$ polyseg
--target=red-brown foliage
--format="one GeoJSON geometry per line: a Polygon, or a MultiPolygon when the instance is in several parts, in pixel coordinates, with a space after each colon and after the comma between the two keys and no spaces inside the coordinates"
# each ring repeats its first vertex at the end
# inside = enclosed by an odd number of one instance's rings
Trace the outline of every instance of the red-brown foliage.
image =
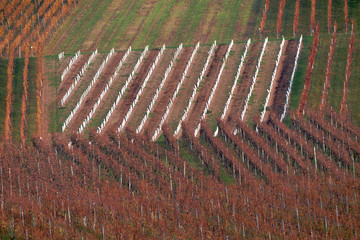
{"type": "Polygon", "coordinates": [[[349,21],[348,14],[349,16],[348,7],[348,0],[345,0],[344,13],[345,17],[344,15],[345,21],[345,29],[347,33],[348,31],[348,25],[349,21]]]}
{"type": "Polygon", "coordinates": [[[296,36],[298,29],[299,18],[300,4],[300,0],[296,0],[295,11],[294,16],[293,29],[293,33],[294,37],[296,36]]]}
{"type": "Polygon", "coordinates": [[[334,26],[334,30],[329,49],[328,55],[326,72],[325,76],[325,80],[323,89],[322,96],[319,108],[319,113],[321,117],[327,101],[329,86],[330,88],[331,72],[332,68],[333,58],[335,51],[337,36],[337,23],[335,22],[334,26]]]}
{"type": "Polygon", "coordinates": [[[42,84],[42,70],[43,46],[43,40],[40,40],[38,49],[37,62],[37,69],[36,84],[37,92],[36,96],[37,108],[37,116],[36,114],[37,120],[37,136],[41,136],[41,126],[42,108],[41,104],[42,84]]]}
{"type": "Polygon", "coordinates": [[[13,43],[13,48],[23,47],[21,49],[23,52],[28,41],[34,47],[34,51],[37,52],[37,43],[41,37],[47,38],[53,29],[57,26],[59,21],[63,21],[63,17],[67,15],[74,1],[67,1],[67,3],[62,0],[50,1],[35,1],[27,0],[23,1],[18,0],[9,2],[4,6],[4,10],[0,15],[0,20],[6,19],[6,23],[9,31],[5,32],[3,39],[0,43],[0,53],[2,53],[5,48],[7,53],[10,50],[9,43],[13,43]]]}
{"type": "Polygon", "coordinates": [[[311,13],[310,22],[311,20],[310,24],[310,28],[311,36],[316,30],[315,31],[316,15],[316,0],[311,0],[311,13]]]}
{"type": "Polygon", "coordinates": [[[28,75],[29,65],[30,47],[28,43],[27,46],[25,50],[25,56],[23,74],[23,91],[21,107],[21,113],[20,132],[20,138],[22,143],[25,143],[26,137],[26,114],[28,95],[28,75]]]}
{"type": "Polygon", "coordinates": [[[10,49],[10,54],[8,62],[7,73],[8,77],[7,82],[7,92],[6,101],[5,120],[4,132],[5,134],[5,141],[11,141],[12,133],[11,117],[12,107],[12,97],[13,99],[12,92],[13,88],[12,84],[13,80],[14,56],[14,50],[12,46],[10,49]]]}
{"type": "MultiPolygon", "coordinates": [[[[13,144],[0,145],[1,210],[0,217],[5,234],[16,233],[17,238],[54,239],[79,239],[83,238],[126,239],[152,239],[161,236],[174,236],[186,239],[220,239],[226,236],[232,240],[243,236],[256,239],[268,238],[305,239],[315,235],[322,239],[332,235],[338,238],[354,238],[358,228],[356,222],[358,218],[360,197],[358,176],[348,176],[346,168],[342,177],[334,177],[326,172],[315,172],[313,176],[299,175],[294,185],[285,173],[275,172],[260,157],[262,152],[256,153],[245,141],[229,132],[229,127],[220,122],[220,137],[215,139],[206,124],[202,124],[201,139],[206,141],[202,146],[209,145],[219,151],[213,158],[235,159],[241,166],[241,182],[234,184],[224,184],[205,174],[196,167],[191,167],[188,161],[162,145],[147,141],[143,136],[129,132],[119,135],[114,133],[100,136],[90,133],[91,144],[84,136],[74,135],[69,138],[61,135],[54,135],[51,142],[45,142],[37,138],[32,140],[32,144],[19,148],[13,144]],[[259,168],[255,176],[253,167],[259,168]]],[[[295,169],[289,165],[287,170],[291,172],[295,169]]]]}
{"type": "Polygon", "coordinates": [[[330,31],[332,26],[332,0],[328,0],[327,15],[328,28],[328,32],[330,35],[330,31]]]}
{"type": "Polygon", "coordinates": [[[354,32],[354,24],[352,24],[352,30],[349,45],[347,59],[346,73],[345,77],[343,93],[343,97],[341,103],[341,113],[346,116],[347,116],[348,112],[347,106],[348,90],[349,80],[351,76],[352,55],[353,53],[355,39],[354,32]]]}
{"type": "Polygon", "coordinates": [[[284,12],[284,8],[286,3],[286,0],[280,0],[279,9],[278,15],[277,18],[277,38],[279,38],[279,34],[281,34],[282,17],[284,12]]]}
{"type": "Polygon", "coordinates": [[[300,98],[297,110],[297,115],[302,115],[307,101],[309,89],[310,89],[311,77],[316,56],[318,51],[319,39],[319,34],[320,28],[318,23],[317,25],[314,38],[312,44],[311,52],[309,56],[307,69],[306,71],[304,87],[303,91],[300,98]]]}
{"type": "Polygon", "coordinates": [[[270,0],[266,0],[265,3],[265,7],[263,11],[262,19],[260,23],[259,33],[261,38],[262,38],[263,32],[265,25],[267,16],[268,8],[269,10],[270,0]]]}

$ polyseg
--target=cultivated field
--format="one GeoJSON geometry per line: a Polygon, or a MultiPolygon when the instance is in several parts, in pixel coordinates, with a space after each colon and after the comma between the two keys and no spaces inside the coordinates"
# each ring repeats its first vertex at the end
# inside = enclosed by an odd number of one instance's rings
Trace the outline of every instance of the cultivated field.
{"type": "Polygon", "coordinates": [[[0,122],[1,238],[10,239],[173,239],[310,239],[357,239],[359,232],[360,114],[359,94],[360,90],[360,70],[359,19],[360,2],[353,0],[336,1],[266,0],[182,1],[82,0],[50,1],[0,1],[0,105],[0,122]]]}

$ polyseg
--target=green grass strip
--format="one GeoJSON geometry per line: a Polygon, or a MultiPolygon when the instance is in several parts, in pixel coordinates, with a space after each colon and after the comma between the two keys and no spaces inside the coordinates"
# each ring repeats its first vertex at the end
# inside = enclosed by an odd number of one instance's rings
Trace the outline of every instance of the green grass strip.
{"type": "MultiPolygon", "coordinates": [[[[1,106],[5,106],[6,105],[7,87],[7,81],[8,77],[7,72],[8,59],[0,59],[0,103],[1,106]]],[[[3,134],[4,129],[5,111],[6,111],[5,107],[1,107],[0,110],[0,134],[3,134]]]]}
{"type": "Polygon", "coordinates": [[[24,62],[24,58],[15,58],[14,61],[14,69],[13,90],[13,94],[12,115],[12,129],[13,141],[15,142],[19,142],[20,140],[20,131],[21,115],[22,115],[21,111],[22,97],[24,88],[23,87],[23,78],[24,62]]]}

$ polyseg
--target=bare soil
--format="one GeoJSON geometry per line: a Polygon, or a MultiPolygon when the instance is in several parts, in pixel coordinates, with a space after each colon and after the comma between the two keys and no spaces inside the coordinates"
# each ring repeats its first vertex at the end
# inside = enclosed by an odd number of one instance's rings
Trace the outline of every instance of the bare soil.
{"type": "Polygon", "coordinates": [[[263,105],[265,101],[268,94],[267,91],[270,85],[272,75],[276,64],[276,59],[280,48],[278,40],[273,42],[268,42],[267,47],[266,47],[260,68],[260,70],[255,83],[251,98],[250,99],[244,119],[247,121],[251,119],[254,116],[258,116],[263,109],[263,105]]]}
{"type": "Polygon", "coordinates": [[[194,87],[199,77],[208,56],[208,52],[210,48],[209,46],[204,46],[199,48],[198,52],[195,57],[190,68],[181,88],[174,102],[169,114],[168,120],[168,124],[171,129],[175,130],[182,116],[190,98],[193,91],[193,87],[194,87]]]}
{"type": "Polygon", "coordinates": [[[79,100],[81,96],[88,86],[92,80],[106,56],[108,54],[98,54],[91,65],[86,72],[68,99],[65,103],[64,107],[61,107],[60,100],[58,97],[58,106],[60,107],[59,112],[60,116],[59,117],[59,122],[62,124],[76,105],[79,100]]]}
{"type": "Polygon", "coordinates": [[[124,85],[126,80],[127,80],[129,75],[133,69],[141,53],[137,51],[133,51],[128,57],[122,67],[119,71],[117,76],[114,80],[106,95],[104,97],[100,105],[97,109],[93,117],[88,124],[87,128],[95,127],[99,127],[101,123],[112,106],[116,99],[121,89],[124,85]]]}
{"type": "MultiPolygon", "coordinates": [[[[61,83],[59,87],[58,94],[58,100],[62,100],[61,99],[65,94],[68,90],[75,80],[76,75],[78,74],[84,65],[88,60],[90,56],[90,54],[83,54],[85,55],[81,55],[79,58],[73,65],[69,71],[66,75],[64,79],[61,83]]],[[[63,71],[57,73],[60,77],[63,71]]],[[[80,80],[81,82],[81,77],[80,80]]]]}
{"type": "Polygon", "coordinates": [[[245,49],[245,44],[234,44],[233,46],[222,74],[218,88],[214,95],[212,103],[209,109],[210,110],[206,117],[208,124],[212,124],[222,114],[227,100],[231,89],[233,85],[237,70],[240,63],[242,54],[245,49]]]}
{"type": "Polygon", "coordinates": [[[65,69],[68,65],[72,57],[73,56],[64,56],[64,58],[62,58],[59,62],[58,68],[56,70],[58,75],[61,75],[65,69]]]}
{"type": "Polygon", "coordinates": [[[189,122],[188,126],[194,130],[197,126],[200,120],[202,114],[205,108],[207,102],[209,98],[213,87],[218,76],[218,74],[222,64],[222,60],[224,57],[228,47],[228,45],[219,45],[215,51],[214,57],[210,65],[206,74],[205,75],[206,77],[204,81],[204,85],[201,87],[200,85],[200,91],[197,95],[195,102],[190,110],[188,118],[188,122],[189,122]]]}
{"type": "Polygon", "coordinates": [[[128,111],[138,92],[147,74],[157,55],[160,50],[152,50],[149,52],[139,68],[138,72],[135,74],[134,78],[130,84],[128,90],[123,98],[119,103],[116,109],[113,113],[105,129],[106,130],[117,130],[121,123],[124,117],[128,111]]]}
{"type": "Polygon", "coordinates": [[[130,118],[128,122],[129,127],[135,129],[138,127],[146,113],[148,107],[151,102],[154,95],[162,80],[166,70],[168,67],[172,58],[173,58],[176,49],[167,49],[164,53],[157,66],[153,72],[143,92],[138,101],[134,110],[134,114],[130,118]]]}
{"type": "Polygon", "coordinates": [[[167,106],[171,98],[175,91],[184,71],[188,61],[194,48],[192,47],[185,47],[182,51],[178,57],[178,59],[175,63],[162,90],[159,95],[158,99],[154,106],[152,117],[151,115],[143,128],[145,132],[153,134],[160,122],[163,115],[164,115],[167,106]]]}
{"type": "Polygon", "coordinates": [[[294,63],[296,55],[297,48],[298,42],[297,40],[289,40],[285,50],[285,54],[282,58],[282,67],[279,78],[278,79],[277,84],[275,89],[273,101],[271,103],[271,110],[278,116],[282,115],[284,105],[286,100],[286,93],[289,86],[290,82],[291,75],[294,67],[294,63]]]}
{"type": "Polygon", "coordinates": [[[231,120],[233,118],[239,118],[242,110],[244,106],[244,102],[249,91],[251,84],[253,75],[255,71],[257,63],[263,43],[261,42],[257,42],[252,44],[249,49],[247,55],[240,78],[239,82],[235,89],[234,93],[233,98],[230,103],[228,116],[228,120],[231,120]]]}
{"type": "Polygon", "coordinates": [[[87,116],[90,112],[97,100],[109,81],[121,59],[124,56],[125,52],[116,52],[110,59],[108,63],[105,66],[99,78],[86,97],[80,107],[77,113],[69,125],[69,132],[76,132],[81,125],[83,121],[87,116]]]}

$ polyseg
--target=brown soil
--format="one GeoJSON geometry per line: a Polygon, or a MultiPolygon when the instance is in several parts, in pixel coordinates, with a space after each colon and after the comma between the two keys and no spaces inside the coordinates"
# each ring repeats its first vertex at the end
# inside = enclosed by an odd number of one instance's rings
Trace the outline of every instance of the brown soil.
{"type": "Polygon", "coordinates": [[[64,56],[64,58],[60,60],[58,66],[56,70],[58,75],[61,76],[61,75],[65,69],[68,65],[70,61],[73,56],[64,56]]]}
{"type": "Polygon", "coordinates": [[[233,98],[230,103],[228,114],[228,118],[239,118],[242,110],[244,106],[244,100],[245,100],[251,85],[253,75],[255,71],[258,59],[263,43],[261,42],[257,42],[252,44],[248,51],[246,60],[245,60],[239,83],[236,87],[234,93],[233,98]]]}
{"type": "Polygon", "coordinates": [[[176,49],[167,49],[164,53],[157,66],[153,72],[143,92],[138,101],[134,110],[133,110],[135,114],[132,115],[129,120],[128,123],[131,128],[135,129],[138,127],[142,120],[150,103],[151,103],[153,97],[162,80],[166,70],[168,67],[172,58],[173,58],[176,49]]]}
{"type": "Polygon", "coordinates": [[[153,134],[160,122],[163,115],[164,115],[167,106],[172,96],[176,89],[177,85],[181,79],[183,73],[193,50],[193,47],[185,47],[180,54],[177,61],[175,63],[162,90],[159,95],[158,99],[155,104],[153,110],[153,116],[149,118],[144,127],[144,131],[153,134]]]}
{"type": "Polygon", "coordinates": [[[237,70],[240,63],[242,54],[245,49],[245,44],[234,44],[232,48],[231,52],[228,58],[219,83],[217,88],[218,88],[214,95],[210,109],[210,113],[206,116],[207,120],[211,119],[216,121],[216,118],[220,117],[223,112],[225,105],[229,95],[229,93],[233,85],[237,70]]]}
{"type": "Polygon", "coordinates": [[[171,129],[175,130],[182,116],[190,98],[193,91],[193,88],[197,81],[201,71],[205,63],[208,56],[208,52],[211,47],[207,46],[205,47],[200,47],[199,50],[200,52],[197,53],[188,72],[186,79],[184,81],[170,111],[168,119],[168,124],[171,129]]]}
{"type": "MultiPolygon", "coordinates": [[[[79,100],[81,96],[88,86],[93,79],[94,75],[95,75],[106,56],[108,54],[98,54],[94,60],[92,66],[89,66],[88,70],[86,72],[68,99],[65,103],[64,109],[59,110],[62,112],[60,116],[59,122],[63,123],[70,113],[74,108],[79,100]]],[[[58,105],[60,108],[60,102],[58,97],[58,105]]]]}
{"type": "Polygon", "coordinates": [[[224,57],[228,47],[228,45],[219,45],[215,51],[214,57],[210,65],[206,74],[205,73],[206,78],[204,82],[204,85],[199,87],[200,91],[197,95],[195,102],[191,108],[188,117],[188,122],[189,122],[188,126],[194,130],[197,126],[199,122],[203,112],[205,108],[206,103],[210,96],[213,87],[217,78],[220,69],[222,64],[222,60],[224,57]]]}
{"type": "Polygon", "coordinates": [[[290,83],[290,80],[294,65],[297,50],[298,42],[297,40],[289,40],[285,50],[285,54],[282,58],[282,69],[278,78],[277,84],[275,89],[274,98],[270,105],[271,106],[271,110],[274,111],[277,116],[279,116],[282,114],[284,105],[286,100],[286,93],[290,83]]]}
{"type": "Polygon", "coordinates": [[[117,97],[119,92],[125,83],[128,77],[135,65],[141,53],[137,51],[133,51],[128,57],[118,73],[107,93],[96,110],[96,111],[86,128],[93,127],[98,128],[115,101],[117,97]]]}
{"type": "Polygon", "coordinates": [[[99,78],[86,97],[80,107],[77,113],[69,125],[69,132],[76,132],[81,125],[83,121],[87,116],[96,102],[100,95],[103,90],[106,86],[114,72],[114,71],[125,53],[126,52],[117,52],[111,57],[109,61],[105,66],[99,78]]]}
{"type": "Polygon", "coordinates": [[[159,50],[151,50],[144,60],[139,68],[138,72],[136,73],[134,78],[131,82],[127,92],[125,93],[125,97],[119,103],[116,109],[113,113],[105,129],[106,130],[110,129],[115,131],[119,127],[122,122],[124,117],[128,111],[138,92],[148,72],[155,59],[158,54],[159,50]]]}
{"type": "Polygon", "coordinates": [[[273,71],[275,67],[277,55],[280,48],[278,40],[273,42],[268,42],[267,47],[266,47],[260,68],[254,87],[251,98],[253,100],[249,102],[245,115],[244,120],[248,121],[254,116],[259,116],[263,109],[263,105],[265,102],[267,95],[267,89],[269,88],[273,71]]]}
{"type": "MultiPolygon", "coordinates": [[[[60,101],[62,98],[66,93],[75,80],[76,75],[78,74],[84,65],[88,60],[90,56],[90,54],[84,54],[86,55],[81,55],[79,58],[73,65],[69,71],[66,75],[64,79],[61,83],[59,87],[58,94],[58,100],[60,101]]],[[[61,75],[63,71],[57,74],[61,77],[61,75]]]]}

